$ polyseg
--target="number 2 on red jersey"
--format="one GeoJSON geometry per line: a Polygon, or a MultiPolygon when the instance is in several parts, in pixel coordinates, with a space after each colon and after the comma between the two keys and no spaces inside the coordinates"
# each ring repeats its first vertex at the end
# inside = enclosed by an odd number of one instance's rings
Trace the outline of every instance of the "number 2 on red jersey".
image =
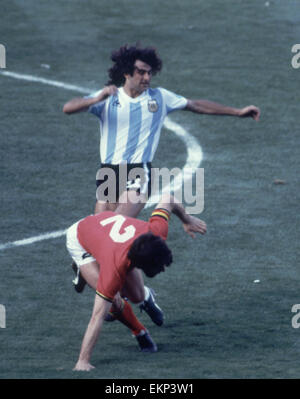
{"type": "Polygon", "coordinates": [[[130,225],[124,228],[124,230],[121,234],[120,231],[126,219],[124,216],[118,214],[118,215],[113,216],[100,221],[100,224],[103,226],[114,223],[110,231],[109,235],[112,240],[117,243],[123,243],[134,237],[134,236],[136,229],[133,225],[130,225]]]}

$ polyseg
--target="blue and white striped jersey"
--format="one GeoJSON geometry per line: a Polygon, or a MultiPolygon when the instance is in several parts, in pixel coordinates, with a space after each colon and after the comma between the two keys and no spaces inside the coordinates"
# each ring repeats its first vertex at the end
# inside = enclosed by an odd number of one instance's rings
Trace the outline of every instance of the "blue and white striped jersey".
{"type": "MultiPolygon", "coordinates": [[[[185,108],[187,104],[187,99],[162,88],[148,89],[136,98],[132,98],[126,94],[123,88],[119,88],[117,94],[109,97],[105,100],[89,107],[88,112],[97,116],[100,120],[100,154],[101,162],[107,164],[134,163],[142,163],[151,162],[153,158],[157,148],[163,123],[167,114],[175,110],[185,108]]],[[[95,96],[100,92],[98,92],[88,97],[95,96]]]]}

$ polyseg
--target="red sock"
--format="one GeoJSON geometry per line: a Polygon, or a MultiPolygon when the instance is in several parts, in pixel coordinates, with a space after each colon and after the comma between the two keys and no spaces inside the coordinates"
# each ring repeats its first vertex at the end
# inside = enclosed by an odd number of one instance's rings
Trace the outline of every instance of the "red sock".
{"type": "Polygon", "coordinates": [[[142,330],[146,330],[146,328],[139,321],[135,315],[130,304],[127,301],[123,300],[123,309],[120,311],[116,311],[116,310],[113,304],[110,310],[110,311],[114,316],[114,317],[130,329],[131,331],[135,336],[139,334],[142,330]]]}

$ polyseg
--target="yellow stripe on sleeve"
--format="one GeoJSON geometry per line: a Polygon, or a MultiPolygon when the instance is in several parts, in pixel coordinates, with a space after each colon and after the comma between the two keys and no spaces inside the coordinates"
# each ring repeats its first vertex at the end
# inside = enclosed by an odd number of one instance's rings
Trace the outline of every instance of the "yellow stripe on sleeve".
{"type": "Polygon", "coordinates": [[[169,221],[170,217],[170,213],[167,210],[163,209],[156,209],[152,212],[151,217],[156,216],[162,217],[163,218],[167,221],[169,221]]]}
{"type": "Polygon", "coordinates": [[[96,294],[98,295],[105,300],[112,303],[113,301],[114,300],[104,295],[98,291],[96,289],[96,294]]]}

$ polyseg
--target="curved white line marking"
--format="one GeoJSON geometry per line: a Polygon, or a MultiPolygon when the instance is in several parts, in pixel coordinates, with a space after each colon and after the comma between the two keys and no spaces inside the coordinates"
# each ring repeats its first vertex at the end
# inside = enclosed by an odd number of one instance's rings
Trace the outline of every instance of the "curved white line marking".
{"type": "MultiPolygon", "coordinates": [[[[187,178],[191,179],[193,175],[192,171],[199,167],[202,161],[203,157],[202,149],[195,138],[186,131],[183,127],[176,123],[170,120],[169,117],[166,117],[164,123],[165,128],[172,131],[185,143],[187,150],[187,159],[181,173],[180,173],[174,178],[173,185],[173,190],[175,191],[181,187],[182,183],[182,176],[190,176],[187,178]]],[[[158,202],[161,194],[152,195],[145,207],[146,208],[153,206],[153,204],[158,202]]],[[[167,192],[170,186],[170,185],[163,187],[162,193],[167,192]]]]}
{"type": "MultiPolygon", "coordinates": [[[[186,170],[190,171],[195,169],[200,166],[203,156],[202,150],[196,139],[186,131],[183,127],[166,117],[164,124],[165,128],[172,131],[186,144],[187,150],[187,160],[182,170],[186,170]]],[[[78,86],[34,76],[5,71],[0,71],[0,75],[26,81],[40,83],[73,91],[79,92],[85,94],[89,94],[94,90],[92,90],[78,86]]],[[[10,248],[15,247],[32,244],[39,241],[60,237],[65,235],[66,230],[59,230],[61,231],[50,232],[29,238],[6,243],[7,244],[0,244],[0,251],[10,248]]],[[[180,174],[174,178],[173,187],[175,191],[182,183],[182,175],[180,174]]],[[[159,194],[151,197],[146,206],[146,208],[153,206],[153,203],[159,201],[159,194]]],[[[169,186],[167,186],[162,189],[163,192],[167,191],[169,186]]]]}
{"type": "Polygon", "coordinates": [[[75,91],[86,94],[92,92],[87,89],[79,86],[68,84],[61,82],[47,79],[30,75],[16,73],[14,72],[4,71],[0,71],[0,75],[13,78],[15,79],[27,81],[40,83],[64,89],[69,90],[75,91]]]}

